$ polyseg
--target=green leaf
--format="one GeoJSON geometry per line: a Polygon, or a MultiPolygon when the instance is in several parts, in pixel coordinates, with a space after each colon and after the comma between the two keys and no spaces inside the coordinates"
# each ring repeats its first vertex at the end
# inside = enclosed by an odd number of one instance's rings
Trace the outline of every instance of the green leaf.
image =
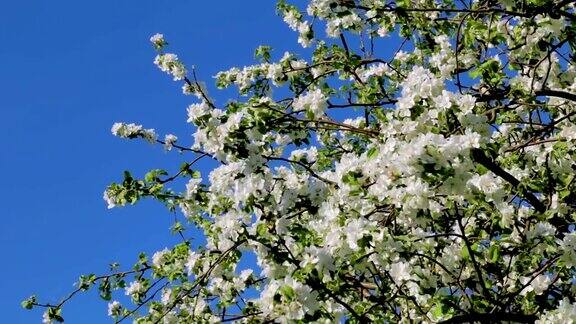
{"type": "Polygon", "coordinates": [[[488,251],[488,256],[489,260],[493,263],[497,262],[500,256],[500,247],[497,245],[491,245],[488,251]]]}
{"type": "Polygon", "coordinates": [[[175,233],[182,232],[186,229],[185,228],[182,223],[177,221],[178,222],[175,222],[171,228],[171,232],[174,234],[175,233]]]}
{"type": "Polygon", "coordinates": [[[143,252],[142,251],[139,255],[139,257],[138,264],[141,265],[145,264],[148,260],[148,259],[145,253],[143,252]]]}
{"type": "Polygon", "coordinates": [[[294,289],[292,287],[285,285],[287,286],[282,286],[279,290],[279,291],[285,298],[289,300],[293,300],[296,296],[294,289]]]}
{"type": "Polygon", "coordinates": [[[197,179],[201,178],[201,172],[197,170],[195,170],[191,172],[191,177],[197,179]]]}
{"type": "Polygon", "coordinates": [[[342,177],[342,181],[346,184],[353,186],[353,185],[357,185],[359,184],[359,180],[362,176],[363,175],[359,172],[351,171],[347,173],[342,177]]]}
{"type": "Polygon", "coordinates": [[[367,157],[370,159],[371,159],[377,156],[377,155],[379,151],[377,147],[373,147],[369,149],[367,153],[367,157]]]}
{"type": "Polygon", "coordinates": [[[61,315],[61,309],[59,308],[49,308],[47,312],[49,320],[50,319],[61,323],[64,322],[64,318],[61,315]]]}
{"type": "Polygon", "coordinates": [[[127,182],[131,182],[133,179],[129,171],[124,171],[124,181],[127,182]]]}
{"type": "Polygon", "coordinates": [[[84,291],[89,289],[91,285],[95,282],[96,278],[96,275],[94,274],[90,274],[88,275],[81,275],[79,279],[78,285],[79,289],[83,290],[84,291]]]}
{"type": "Polygon", "coordinates": [[[257,48],[254,55],[256,59],[260,59],[266,62],[269,62],[271,58],[270,51],[272,50],[271,46],[266,46],[262,45],[257,48]]]}
{"type": "Polygon", "coordinates": [[[37,296],[33,295],[31,296],[25,300],[21,302],[21,306],[25,309],[32,309],[34,305],[37,301],[36,297],[37,296]]]}
{"type": "Polygon", "coordinates": [[[469,251],[466,245],[464,245],[461,250],[461,256],[464,260],[468,260],[470,257],[469,251]]]}
{"type": "Polygon", "coordinates": [[[268,229],[266,223],[259,223],[256,228],[256,233],[257,231],[258,236],[263,237],[268,233],[268,229]]]}
{"type": "Polygon", "coordinates": [[[167,171],[160,169],[156,169],[149,171],[145,176],[145,181],[148,182],[154,182],[158,181],[160,176],[164,176],[168,175],[167,171]]]}

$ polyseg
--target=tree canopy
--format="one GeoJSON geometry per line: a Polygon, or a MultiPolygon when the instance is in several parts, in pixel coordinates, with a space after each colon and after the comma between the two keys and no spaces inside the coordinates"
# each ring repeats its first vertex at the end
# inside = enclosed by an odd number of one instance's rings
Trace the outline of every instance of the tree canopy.
{"type": "Polygon", "coordinates": [[[26,308],[43,308],[45,323],[64,320],[62,307],[78,292],[95,288],[109,304],[108,313],[115,322],[133,320],[137,323],[270,322],[364,323],[419,322],[479,322],[568,323],[576,320],[576,188],[576,124],[576,64],[576,11],[574,1],[534,0],[311,0],[302,8],[281,0],[277,5],[278,13],[297,35],[302,53],[278,53],[266,45],[255,49],[256,64],[220,72],[215,77],[218,88],[236,87],[240,96],[218,107],[193,69],[171,52],[163,35],[157,34],[150,39],[157,54],[154,63],[181,85],[183,93],[195,100],[188,108],[188,122],[194,125],[194,143],[182,143],[175,134],[160,136],[139,124],[115,123],[111,133],[126,139],[141,139],[190,156],[174,173],[155,168],[141,178],[126,172],[121,182],[111,184],[103,194],[109,208],[135,203],[146,197],[160,201],[172,212],[182,213],[187,221],[174,223],[173,230],[183,242],[150,255],[141,254],[133,267],[125,270],[114,263],[108,274],[81,276],[74,291],[57,303],[44,302],[33,296],[21,303],[26,308]],[[216,166],[204,175],[195,166],[202,159],[213,159],[216,166]],[[201,229],[205,243],[190,240],[191,229],[201,229]]]}

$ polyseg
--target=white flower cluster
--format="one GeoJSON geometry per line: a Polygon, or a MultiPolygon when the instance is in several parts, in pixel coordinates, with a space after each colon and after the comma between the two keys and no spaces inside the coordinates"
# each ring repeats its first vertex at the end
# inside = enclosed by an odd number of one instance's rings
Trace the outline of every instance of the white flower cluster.
{"type": "Polygon", "coordinates": [[[308,15],[313,15],[327,20],[326,28],[326,32],[329,37],[338,37],[342,31],[346,30],[355,31],[359,31],[364,25],[362,19],[355,11],[351,11],[349,7],[345,5],[347,1],[321,0],[312,0],[307,8],[308,15]]]}
{"type": "Polygon", "coordinates": [[[45,324],[51,324],[55,322],[51,320],[49,316],[48,311],[45,311],[43,314],[42,319],[42,323],[45,324]]]}
{"type": "Polygon", "coordinates": [[[402,285],[404,281],[410,280],[411,277],[410,272],[410,265],[406,262],[396,262],[391,265],[389,273],[398,285],[402,285]]]}
{"type": "Polygon", "coordinates": [[[278,320],[284,322],[294,320],[302,320],[306,314],[313,314],[319,307],[317,299],[318,292],[314,291],[308,286],[301,283],[289,277],[285,277],[283,280],[279,281],[274,280],[270,282],[262,292],[259,300],[257,301],[265,315],[273,314],[279,316],[278,320]],[[275,302],[276,296],[280,292],[280,296],[281,302],[275,302]]]}
{"type": "Polygon", "coordinates": [[[192,123],[193,123],[199,118],[205,116],[209,114],[211,110],[208,104],[204,101],[202,101],[202,102],[190,105],[187,110],[188,114],[188,118],[187,122],[192,123]]]}
{"type": "Polygon", "coordinates": [[[114,317],[119,316],[122,308],[121,303],[117,301],[113,301],[108,304],[108,315],[114,317]]]}
{"type": "Polygon", "coordinates": [[[415,66],[406,77],[402,85],[402,96],[398,101],[397,108],[401,113],[400,117],[406,117],[410,116],[410,108],[414,107],[421,99],[425,99],[438,97],[441,94],[444,87],[443,81],[435,76],[428,70],[420,66],[415,66]]]}
{"type": "Polygon", "coordinates": [[[187,71],[183,63],[179,61],[177,55],[170,53],[163,54],[158,54],[154,60],[154,64],[158,66],[159,69],[166,73],[171,75],[174,81],[182,80],[186,77],[187,71]]]}
{"type": "Polygon", "coordinates": [[[444,78],[449,78],[454,71],[456,67],[456,59],[454,56],[454,52],[450,43],[448,36],[445,35],[435,36],[435,41],[439,48],[440,48],[438,52],[430,57],[430,64],[434,67],[440,71],[440,75],[444,78]]]}
{"type": "Polygon", "coordinates": [[[157,50],[162,50],[167,44],[167,43],[164,38],[163,34],[157,33],[150,38],[150,41],[157,50]]]}
{"type": "Polygon", "coordinates": [[[265,63],[251,66],[247,66],[241,69],[233,68],[227,71],[219,72],[215,77],[218,81],[218,86],[222,88],[228,87],[231,84],[235,84],[239,89],[242,94],[246,94],[246,92],[258,78],[265,78],[270,80],[275,86],[279,86],[285,83],[283,66],[290,66],[290,72],[285,74],[289,76],[294,76],[302,72],[297,70],[306,67],[306,63],[302,61],[292,60],[290,56],[286,55],[280,63],[265,63]]]}
{"type": "Polygon", "coordinates": [[[525,295],[533,290],[536,295],[541,295],[550,285],[551,281],[549,277],[545,275],[539,275],[535,278],[523,277],[520,280],[521,284],[524,285],[529,284],[526,288],[522,290],[521,294],[525,295]]]}
{"type": "Polygon", "coordinates": [[[382,9],[377,1],[374,8],[366,12],[365,15],[368,20],[376,25],[375,31],[378,36],[383,37],[387,36],[394,28],[396,20],[396,16],[392,13],[388,12],[381,12],[379,13],[377,9],[382,9]]]}
{"type": "Polygon", "coordinates": [[[576,232],[572,232],[570,233],[566,233],[561,241],[558,242],[562,251],[562,255],[561,257],[562,261],[567,265],[565,266],[572,268],[576,268],[576,232]]]}
{"type": "Polygon", "coordinates": [[[107,208],[110,209],[115,208],[117,204],[116,197],[107,190],[105,190],[103,194],[103,198],[107,205],[107,208]]]}
{"type": "Polygon", "coordinates": [[[344,30],[355,30],[357,31],[361,29],[362,25],[362,21],[357,14],[353,13],[340,18],[336,18],[331,20],[327,23],[326,31],[329,37],[337,37],[344,30]]]}
{"type": "Polygon", "coordinates": [[[310,23],[306,21],[302,21],[302,16],[295,7],[290,7],[285,11],[284,16],[284,20],[292,30],[297,31],[299,34],[298,42],[304,47],[309,47],[313,38],[313,32],[310,23]]]}
{"type": "Polygon", "coordinates": [[[571,303],[567,298],[563,298],[565,299],[561,300],[557,309],[550,311],[545,311],[539,319],[534,323],[539,324],[559,324],[576,323],[576,303],[571,303]]]}
{"type": "Polygon", "coordinates": [[[328,97],[324,95],[321,89],[314,89],[316,90],[309,91],[305,94],[295,98],[293,104],[293,108],[298,111],[309,111],[314,116],[318,117],[323,115],[327,107],[327,103],[328,97]]]}
{"type": "Polygon", "coordinates": [[[317,160],[318,154],[317,148],[315,147],[311,147],[307,149],[301,149],[292,151],[291,154],[290,159],[295,160],[299,160],[304,159],[308,163],[313,163],[317,160]]]}
{"type": "Polygon", "coordinates": [[[146,286],[141,283],[140,281],[132,281],[126,286],[125,291],[125,295],[129,296],[134,300],[138,300],[141,294],[145,293],[146,289],[146,286]]]}
{"type": "Polygon", "coordinates": [[[389,66],[388,64],[383,63],[379,63],[370,66],[361,73],[360,76],[361,80],[364,82],[368,81],[369,78],[375,76],[379,77],[383,77],[389,75],[392,71],[389,66]]]}
{"type": "Polygon", "coordinates": [[[141,137],[147,140],[148,142],[153,143],[157,140],[157,136],[155,132],[154,129],[144,129],[141,125],[137,125],[133,123],[128,124],[124,123],[117,123],[119,122],[113,124],[111,131],[113,135],[123,138],[133,139],[131,138],[141,137]]]}
{"type": "Polygon", "coordinates": [[[193,147],[197,149],[203,149],[204,151],[224,159],[226,154],[223,150],[226,142],[230,134],[239,128],[244,114],[243,112],[238,112],[227,115],[221,110],[217,109],[212,109],[205,127],[199,127],[194,135],[194,143],[193,147]]]}
{"type": "Polygon", "coordinates": [[[178,140],[177,136],[176,136],[172,134],[167,134],[164,139],[164,146],[166,150],[170,151],[173,147],[173,146],[176,142],[178,140]]]}
{"type": "Polygon", "coordinates": [[[170,252],[166,247],[164,250],[160,251],[154,253],[152,259],[152,265],[158,268],[161,268],[163,265],[165,257],[170,254],[170,252]]]}

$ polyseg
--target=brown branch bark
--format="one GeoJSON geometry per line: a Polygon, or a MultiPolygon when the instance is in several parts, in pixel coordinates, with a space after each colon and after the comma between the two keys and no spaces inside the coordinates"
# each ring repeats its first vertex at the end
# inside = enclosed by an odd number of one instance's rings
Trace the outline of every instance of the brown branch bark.
{"type": "Polygon", "coordinates": [[[506,322],[525,323],[534,323],[537,318],[535,315],[530,315],[507,313],[487,313],[483,314],[477,313],[468,314],[455,316],[445,321],[439,322],[447,324],[464,323],[502,323],[506,322]]]}
{"type": "Polygon", "coordinates": [[[518,189],[520,195],[521,195],[539,212],[543,213],[546,209],[543,203],[532,193],[527,191],[520,188],[521,182],[497,164],[491,159],[480,149],[475,148],[471,150],[472,159],[477,163],[485,167],[489,170],[509,183],[515,188],[518,189]]]}

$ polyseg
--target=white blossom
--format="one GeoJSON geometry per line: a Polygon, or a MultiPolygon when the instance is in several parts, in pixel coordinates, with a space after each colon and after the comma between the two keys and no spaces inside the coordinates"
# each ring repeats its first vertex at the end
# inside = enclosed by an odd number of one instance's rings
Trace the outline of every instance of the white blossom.
{"type": "Polygon", "coordinates": [[[166,44],[166,42],[164,38],[164,35],[159,33],[155,33],[150,39],[150,41],[154,46],[158,50],[163,48],[166,44]]]}
{"type": "Polygon", "coordinates": [[[108,304],[108,315],[111,316],[118,316],[122,306],[121,305],[118,301],[113,301],[109,303],[108,304]]]}
{"type": "Polygon", "coordinates": [[[406,262],[401,261],[399,262],[393,263],[390,267],[390,272],[389,270],[390,275],[398,285],[407,280],[410,280],[411,277],[410,272],[410,265],[406,262]]]}
{"type": "Polygon", "coordinates": [[[550,285],[551,281],[549,277],[543,274],[542,274],[540,275],[539,275],[533,279],[528,277],[525,277],[521,278],[520,282],[524,285],[530,282],[528,286],[520,293],[524,295],[529,292],[533,290],[536,295],[541,295],[548,287],[550,285]]]}
{"type": "Polygon", "coordinates": [[[535,323],[538,324],[559,324],[572,323],[576,322],[576,303],[570,303],[569,299],[565,297],[564,299],[559,302],[558,308],[551,311],[545,311],[535,323]]]}
{"type": "Polygon", "coordinates": [[[175,135],[171,134],[167,134],[164,139],[165,144],[164,145],[164,146],[166,150],[170,150],[174,147],[173,146],[177,140],[177,138],[175,135]]]}
{"type": "Polygon", "coordinates": [[[50,318],[48,312],[49,311],[45,311],[43,314],[42,319],[42,323],[45,324],[52,324],[53,322],[50,318]]]}
{"type": "Polygon", "coordinates": [[[186,266],[185,264],[188,274],[190,275],[194,273],[194,269],[198,261],[201,257],[201,255],[200,254],[193,251],[190,251],[186,264],[186,266]]]}
{"type": "Polygon", "coordinates": [[[134,138],[140,136],[148,141],[152,143],[156,140],[157,136],[154,129],[144,129],[141,125],[137,125],[133,123],[128,124],[122,123],[114,123],[111,130],[114,135],[123,138],[134,138]]]}
{"type": "Polygon", "coordinates": [[[323,115],[325,110],[327,106],[327,102],[328,98],[324,95],[320,89],[317,89],[310,91],[306,94],[301,96],[294,99],[293,105],[294,109],[299,110],[306,110],[311,112],[315,116],[319,116],[323,115]]]}
{"type": "Polygon", "coordinates": [[[132,281],[125,289],[125,294],[129,296],[133,296],[133,295],[142,293],[144,289],[144,287],[141,282],[137,281],[132,281]]]}
{"type": "Polygon", "coordinates": [[[157,65],[160,70],[169,74],[173,76],[174,81],[182,80],[186,76],[187,72],[183,64],[178,59],[177,55],[170,53],[161,54],[157,55],[154,61],[154,64],[157,65]]]}
{"type": "Polygon", "coordinates": [[[164,260],[165,256],[169,254],[170,252],[166,247],[164,250],[156,252],[153,254],[152,261],[153,266],[157,268],[161,268],[163,265],[164,260]]]}
{"type": "Polygon", "coordinates": [[[110,209],[116,207],[117,203],[116,198],[107,190],[105,190],[103,194],[103,198],[107,204],[107,208],[110,209]]]}

